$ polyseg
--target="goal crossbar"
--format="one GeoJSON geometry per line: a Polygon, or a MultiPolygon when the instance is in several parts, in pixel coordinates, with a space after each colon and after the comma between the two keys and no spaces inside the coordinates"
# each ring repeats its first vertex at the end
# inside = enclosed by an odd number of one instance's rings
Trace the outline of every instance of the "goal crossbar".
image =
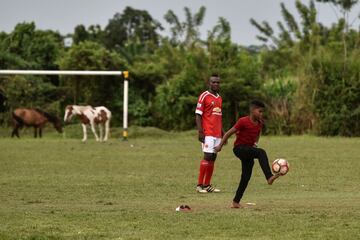
{"type": "Polygon", "coordinates": [[[92,71],[72,70],[0,70],[0,74],[6,75],[10,74],[17,75],[116,75],[118,76],[123,75],[124,72],[120,71],[92,71]]]}

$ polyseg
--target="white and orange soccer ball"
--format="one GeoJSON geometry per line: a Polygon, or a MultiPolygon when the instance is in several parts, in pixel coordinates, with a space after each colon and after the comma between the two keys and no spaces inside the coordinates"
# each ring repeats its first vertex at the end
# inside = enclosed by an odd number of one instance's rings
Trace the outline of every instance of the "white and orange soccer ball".
{"type": "Polygon", "coordinates": [[[274,160],[274,162],[272,164],[272,169],[275,174],[278,174],[282,176],[287,174],[289,170],[289,164],[287,160],[279,158],[279,159],[274,160]]]}

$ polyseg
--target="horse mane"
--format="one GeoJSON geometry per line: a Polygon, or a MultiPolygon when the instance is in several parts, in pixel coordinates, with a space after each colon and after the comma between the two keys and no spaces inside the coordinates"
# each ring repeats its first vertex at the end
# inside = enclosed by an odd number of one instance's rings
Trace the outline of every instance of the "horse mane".
{"type": "Polygon", "coordinates": [[[59,121],[58,117],[56,117],[56,116],[42,110],[38,108],[35,108],[34,110],[46,117],[50,122],[54,123],[58,121],[59,121]]]}

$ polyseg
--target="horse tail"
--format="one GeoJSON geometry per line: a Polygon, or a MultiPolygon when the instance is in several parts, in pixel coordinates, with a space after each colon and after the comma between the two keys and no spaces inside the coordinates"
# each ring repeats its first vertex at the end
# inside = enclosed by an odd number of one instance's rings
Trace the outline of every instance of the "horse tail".
{"type": "Polygon", "coordinates": [[[12,118],[15,124],[18,124],[21,128],[24,124],[24,122],[22,118],[15,114],[15,112],[12,112],[12,118]]]}

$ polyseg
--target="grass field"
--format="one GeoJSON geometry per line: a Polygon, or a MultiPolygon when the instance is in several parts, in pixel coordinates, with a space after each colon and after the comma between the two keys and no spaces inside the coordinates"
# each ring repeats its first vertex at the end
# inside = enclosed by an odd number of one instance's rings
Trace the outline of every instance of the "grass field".
{"type": "Polygon", "coordinates": [[[142,135],[140,129],[134,137],[126,142],[113,138],[108,143],[96,143],[90,134],[88,143],[81,143],[80,138],[66,138],[53,134],[36,140],[27,136],[21,139],[0,138],[0,239],[360,239],[360,138],[322,138],[307,136],[285,137],[263,137],[260,145],[267,150],[270,160],[280,157],[288,159],[291,165],[289,174],[281,178],[271,186],[267,185],[257,162],[254,167],[254,174],[242,201],[256,203],[256,206],[244,209],[231,209],[230,205],[240,177],[240,162],[233,157],[230,145],[225,147],[218,157],[213,182],[223,193],[202,195],[194,193],[199,163],[202,154],[194,132],[178,133],[165,133],[155,130],[146,130],[142,135]],[[190,213],[174,212],[179,204],[189,204],[194,210],[190,213]]]}

